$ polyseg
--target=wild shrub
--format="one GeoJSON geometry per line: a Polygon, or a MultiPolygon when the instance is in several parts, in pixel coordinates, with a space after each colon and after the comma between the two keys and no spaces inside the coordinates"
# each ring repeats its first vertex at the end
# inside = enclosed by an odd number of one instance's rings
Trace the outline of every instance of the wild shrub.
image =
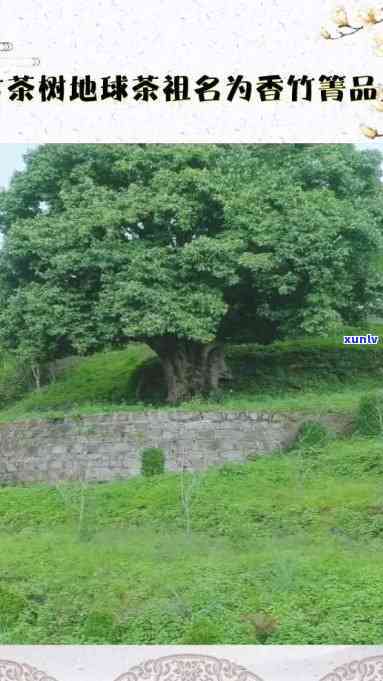
{"type": "Polygon", "coordinates": [[[323,447],[330,440],[330,433],[324,425],[315,421],[309,420],[302,423],[298,431],[296,439],[293,446],[293,449],[310,449],[323,447]]]}
{"type": "Polygon", "coordinates": [[[247,622],[249,628],[255,636],[256,640],[262,644],[266,642],[270,635],[272,635],[278,628],[279,621],[274,617],[268,614],[260,612],[261,613],[252,613],[242,616],[243,621],[247,622]]]}
{"type": "Polygon", "coordinates": [[[3,359],[0,365],[0,408],[17,400],[23,396],[26,392],[32,388],[32,375],[30,369],[18,362],[13,358],[3,358],[3,359]]]}
{"type": "Polygon", "coordinates": [[[383,434],[383,392],[378,392],[380,391],[363,396],[360,400],[355,426],[358,433],[362,435],[371,436],[383,434]]]}
{"type": "Polygon", "coordinates": [[[165,456],[163,450],[159,448],[147,448],[142,451],[141,458],[141,471],[142,475],[148,477],[164,473],[165,465],[165,456]]]}

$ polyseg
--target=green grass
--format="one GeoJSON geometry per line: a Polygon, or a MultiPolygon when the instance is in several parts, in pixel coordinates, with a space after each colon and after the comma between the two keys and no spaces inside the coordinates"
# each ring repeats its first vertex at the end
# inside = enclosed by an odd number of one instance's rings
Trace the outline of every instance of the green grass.
{"type": "MultiPolygon", "coordinates": [[[[215,644],[380,644],[383,634],[381,574],[383,566],[383,436],[328,440],[317,429],[305,430],[300,444],[288,452],[185,477],[183,484],[192,487],[189,527],[181,501],[181,476],[169,473],[120,482],[95,485],[61,484],[57,486],[0,487],[0,644],[215,644]]],[[[235,378],[210,399],[196,399],[177,408],[197,410],[247,410],[302,411],[314,415],[331,412],[356,413],[362,397],[381,388],[383,365],[382,347],[343,347],[338,333],[329,338],[296,340],[269,346],[227,346],[227,356],[235,378]]],[[[126,349],[81,359],[40,391],[27,390],[21,379],[0,414],[0,421],[93,413],[165,408],[163,384],[158,362],[146,345],[132,345],[126,349]]],[[[9,362],[0,373],[0,392],[6,400],[14,370],[9,362]]],[[[383,336],[381,326],[368,329],[383,336]]]]}
{"type": "MultiPolygon", "coordinates": [[[[189,410],[261,410],[319,412],[354,412],[361,396],[380,387],[383,371],[383,343],[375,347],[359,346],[347,347],[342,344],[343,333],[363,333],[365,329],[347,329],[328,337],[277,342],[269,346],[249,345],[227,345],[226,355],[233,372],[233,380],[210,399],[195,399],[177,407],[189,410]]],[[[83,415],[118,411],[169,408],[164,401],[164,384],[158,360],[146,345],[132,344],[124,350],[100,353],[88,358],[81,358],[54,382],[47,385],[39,391],[33,390],[20,395],[20,387],[16,397],[10,390],[10,400],[0,411],[0,421],[57,417],[73,414],[83,415]]],[[[9,367],[4,379],[4,388],[14,385],[9,367]]],[[[375,324],[366,329],[383,336],[383,325],[375,324]]]]}
{"type": "Polygon", "coordinates": [[[0,589],[0,643],[19,644],[125,643],[130,644],[214,643],[233,644],[260,643],[261,635],[252,621],[257,613],[274,617],[278,623],[265,642],[276,644],[379,644],[383,636],[381,575],[383,566],[383,443],[380,438],[360,439],[333,441],[321,449],[310,448],[256,460],[244,465],[230,465],[196,475],[191,504],[191,533],[186,533],[186,522],[181,503],[181,477],[171,474],[80,488],[72,484],[0,489],[0,589]],[[81,524],[79,520],[81,494],[85,494],[85,514],[81,524]]]}
{"type": "Polygon", "coordinates": [[[40,390],[28,390],[21,399],[11,402],[12,406],[3,409],[0,413],[2,421],[13,417],[44,414],[48,412],[57,413],[61,410],[66,412],[89,407],[92,412],[92,405],[98,405],[98,410],[102,411],[105,406],[117,405],[126,401],[135,402],[140,368],[146,366],[153,354],[147,346],[131,344],[127,350],[98,353],[91,357],[79,359],[54,381],[45,386],[40,390]]]}
{"type": "Polygon", "coordinates": [[[39,399],[35,397],[22,400],[12,407],[0,411],[0,422],[5,422],[30,419],[47,419],[62,418],[71,416],[131,411],[141,411],[145,409],[155,409],[168,410],[181,409],[187,411],[240,411],[263,410],[279,412],[292,412],[297,411],[309,414],[346,413],[355,413],[362,395],[381,388],[382,384],[382,379],[378,377],[364,377],[354,380],[350,385],[324,381],[313,386],[302,390],[297,393],[292,391],[278,392],[274,394],[270,392],[226,392],[217,400],[194,399],[174,407],[162,404],[150,404],[142,402],[135,404],[126,404],[122,403],[110,404],[97,402],[65,407],[42,406],[39,399]]]}

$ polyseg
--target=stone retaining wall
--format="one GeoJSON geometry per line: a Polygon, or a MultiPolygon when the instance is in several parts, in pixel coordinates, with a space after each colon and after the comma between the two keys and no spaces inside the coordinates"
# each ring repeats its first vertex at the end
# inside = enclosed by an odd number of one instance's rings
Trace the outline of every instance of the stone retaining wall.
{"type": "MultiPolygon", "coordinates": [[[[35,482],[52,482],[83,479],[95,481],[107,481],[126,478],[140,474],[142,450],[147,447],[161,447],[165,454],[165,466],[167,470],[178,471],[182,469],[197,470],[231,461],[243,462],[251,455],[264,455],[287,447],[294,439],[300,424],[310,417],[299,414],[285,415],[255,412],[208,412],[202,413],[170,411],[122,412],[111,414],[54,420],[19,422],[0,424],[0,483],[35,482]]],[[[348,419],[330,416],[319,419],[338,432],[348,427],[348,419]]]]}

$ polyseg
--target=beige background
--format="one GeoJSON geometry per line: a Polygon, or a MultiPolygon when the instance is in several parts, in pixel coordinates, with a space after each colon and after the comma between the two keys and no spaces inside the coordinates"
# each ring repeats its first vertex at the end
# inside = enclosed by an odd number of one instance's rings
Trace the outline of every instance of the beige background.
{"type": "Polygon", "coordinates": [[[242,665],[267,681],[318,681],[336,667],[357,659],[383,654],[383,646],[200,646],[4,646],[0,647],[0,659],[6,659],[30,664],[56,677],[58,681],[112,681],[131,667],[146,660],[172,654],[191,652],[225,658],[242,665]]]}
{"type": "MultiPolygon", "coordinates": [[[[225,76],[241,73],[254,82],[259,75],[274,73],[317,76],[331,71],[349,76],[370,73],[379,81],[383,65],[383,57],[374,56],[370,38],[363,32],[347,39],[330,42],[319,37],[320,26],[325,24],[333,6],[330,0],[320,3],[315,0],[238,0],[232,3],[224,0],[172,0],[96,0],[58,1],[0,0],[0,40],[14,42],[13,58],[39,56],[41,65],[27,71],[32,75],[64,73],[67,77],[89,73],[96,77],[124,73],[131,76],[150,73],[162,77],[169,73],[188,74],[192,79],[204,74],[225,76]]],[[[364,122],[383,126],[383,114],[372,112],[370,103],[270,102],[246,101],[210,103],[119,102],[73,103],[8,102],[8,92],[0,95],[0,142],[89,141],[144,142],[291,142],[295,141],[340,142],[362,141],[358,126],[364,122]]],[[[26,68],[13,66],[0,53],[0,78],[5,79],[26,68]]]]}

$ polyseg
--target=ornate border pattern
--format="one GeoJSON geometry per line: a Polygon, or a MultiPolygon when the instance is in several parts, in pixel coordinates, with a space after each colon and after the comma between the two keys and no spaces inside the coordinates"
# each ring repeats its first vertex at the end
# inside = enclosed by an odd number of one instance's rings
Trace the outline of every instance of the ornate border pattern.
{"type": "Polygon", "coordinates": [[[322,678],[321,681],[383,681],[383,655],[354,661],[337,668],[331,673],[322,678]]]}
{"type": "Polygon", "coordinates": [[[58,681],[53,677],[48,675],[44,672],[42,672],[26,664],[20,664],[12,661],[0,660],[0,681],[58,681]]]}
{"type": "Polygon", "coordinates": [[[114,681],[263,681],[260,677],[255,675],[244,667],[225,659],[219,659],[208,655],[190,654],[176,654],[146,661],[132,668],[126,673],[119,677],[114,681]]]}
{"type": "MultiPolygon", "coordinates": [[[[226,659],[220,659],[208,655],[187,653],[185,654],[178,654],[147,660],[125,672],[114,681],[263,681],[260,677],[244,667],[226,659]]],[[[351,661],[339,667],[324,677],[319,681],[383,681],[383,655],[351,661]]],[[[7,660],[0,660],[0,681],[58,681],[55,678],[29,665],[7,660]]]]}

